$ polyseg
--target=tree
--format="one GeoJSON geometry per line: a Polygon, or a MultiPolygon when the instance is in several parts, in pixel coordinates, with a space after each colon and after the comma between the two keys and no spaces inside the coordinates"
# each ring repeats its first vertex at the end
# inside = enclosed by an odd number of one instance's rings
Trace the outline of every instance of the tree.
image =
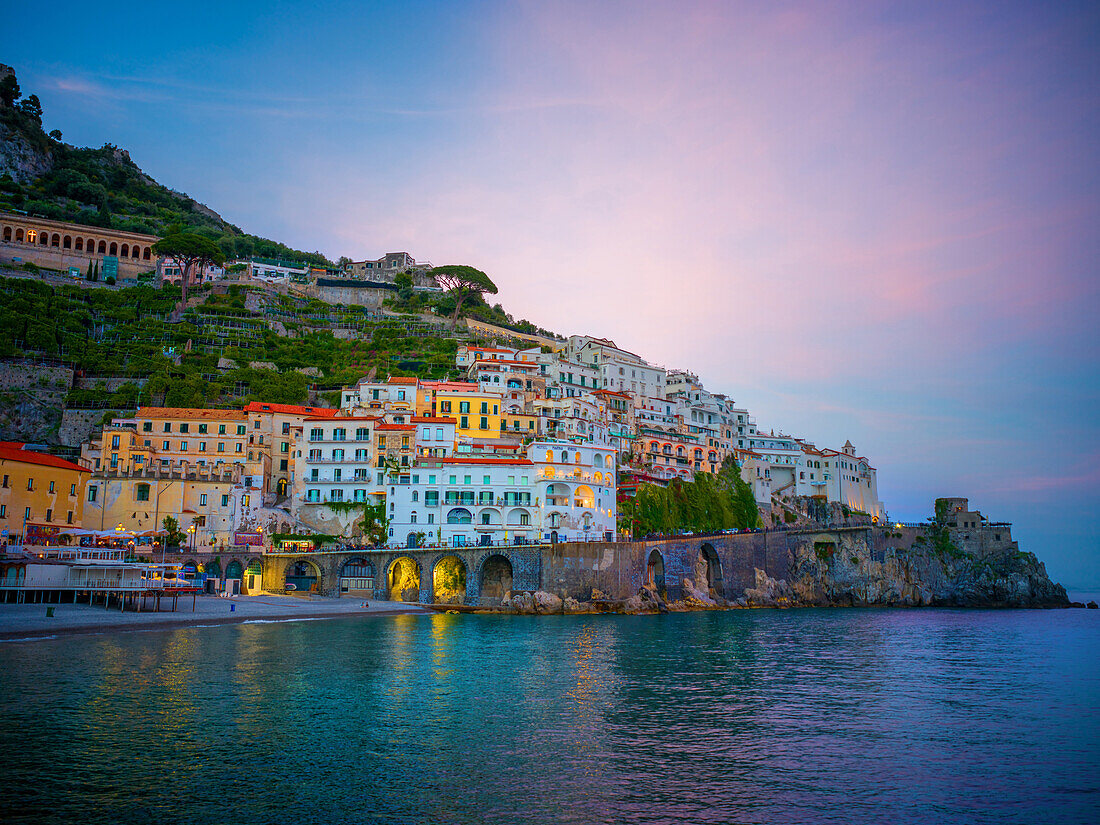
{"type": "Polygon", "coordinates": [[[166,546],[180,547],[186,538],[185,534],[179,528],[179,523],[175,517],[171,516],[167,516],[162,520],[162,525],[167,534],[164,540],[166,546]]]}
{"type": "Polygon", "coordinates": [[[152,246],[153,252],[160,256],[171,257],[179,266],[181,271],[182,303],[186,305],[189,274],[194,267],[202,268],[222,264],[225,260],[225,255],[217,244],[209,238],[192,232],[173,231],[152,246]]]}
{"type": "Polygon", "coordinates": [[[53,129],[48,133],[49,137],[56,141],[61,142],[62,138],[62,132],[58,129],[53,129]]]}
{"type": "Polygon", "coordinates": [[[14,73],[8,73],[0,82],[0,102],[9,107],[13,107],[21,95],[21,91],[14,73]]]}
{"type": "Polygon", "coordinates": [[[19,108],[22,113],[35,121],[40,125],[42,121],[42,107],[39,98],[32,93],[19,104],[19,108]]]}
{"type": "Polygon", "coordinates": [[[340,256],[337,261],[337,267],[342,270],[346,269],[346,267],[352,263],[352,259],[346,256],[340,256]]]}
{"type": "Polygon", "coordinates": [[[364,517],[359,525],[362,529],[364,537],[375,547],[384,544],[388,538],[389,519],[384,504],[373,505],[368,503],[364,508],[364,517]]]}
{"type": "Polygon", "coordinates": [[[455,304],[452,319],[452,331],[457,326],[457,322],[462,305],[468,298],[475,295],[479,297],[486,293],[495,295],[499,290],[486,273],[472,267],[461,265],[449,265],[434,268],[431,272],[437,283],[453,297],[455,304]]]}

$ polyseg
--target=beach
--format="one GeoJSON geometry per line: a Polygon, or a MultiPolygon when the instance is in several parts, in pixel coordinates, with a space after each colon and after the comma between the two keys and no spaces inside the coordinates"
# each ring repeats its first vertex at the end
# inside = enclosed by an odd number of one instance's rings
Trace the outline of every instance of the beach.
{"type": "Polygon", "coordinates": [[[193,611],[191,597],[181,598],[175,612],[169,609],[120,612],[116,605],[106,610],[102,604],[0,604],[0,642],[62,635],[214,625],[266,621],[306,620],[429,612],[426,608],[399,602],[369,600],[365,608],[362,598],[295,597],[276,595],[241,596],[229,598],[201,594],[195,601],[193,611]],[[53,616],[47,616],[48,608],[52,608],[53,616]]]}

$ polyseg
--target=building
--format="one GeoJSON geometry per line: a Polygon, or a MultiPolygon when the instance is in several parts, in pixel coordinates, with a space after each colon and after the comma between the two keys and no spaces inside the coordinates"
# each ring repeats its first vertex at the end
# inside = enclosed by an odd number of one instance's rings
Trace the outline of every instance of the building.
{"type": "Polygon", "coordinates": [[[453,417],[439,416],[414,416],[410,418],[410,423],[416,427],[416,445],[418,456],[422,458],[432,457],[441,458],[452,456],[455,448],[457,420],[453,417]]]}
{"type": "Polygon", "coordinates": [[[502,395],[498,393],[482,391],[477,384],[458,382],[425,382],[432,390],[433,406],[432,415],[457,418],[456,441],[490,440],[499,438],[502,395]]]}
{"type": "Polygon", "coordinates": [[[151,248],[160,238],[156,236],[110,229],[0,211],[0,262],[17,267],[27,262],[52,270],[75,272],[78,277],[84,277],[91,263],[99,266],[101,279],[112,276],[120,280],[136,280],[137,276],[155,270],[156,257],[151,248]]]}
{"type": "Polygon", "coordinates": [[[291,479],[291,515],[301,525],[317,532],[345,536],[352,535],[367,503],[377,502],[385,493],[386,468],[375,468],[377,426],[384,424],[378,416],[307,417],[296,432],[293,447],[294,470],[291,479]]]}
{"type": "Polygon", "coordinates": [[[665,397],[666,392],[665,385],[666,374],[663,368],[650,365],[637,354],[619,348],[611,340],[575,335],[569,338],[565,352],[566,359],[584,365],[588,365],[600,371],[600,388],[626,392],[636,397],[641,396],[665,397]]]}
{"type": "MultiPolygon", "coordinates": [[[[156,267],[157,278],[160,283],[180,286],[183,280],[182,265],[171,257],[158,259],[156,267]]],[[[192,267],[188,280],[189,287],[223,277],[226,272],[222,266],[208,265],[200,269],[192,267]]]]}
{"type": "Polygon", "coordinates": [[[386,253],[378,259],[346,263],[343,270],[346,277],[368,280],[386,281],[392,283],[396,274],[407,271],[423,273],[431,269],[432,263],[424,261],[418,262],[407,252],[386,253]]]}
{"type": "Polygon", "coordinates": [[[305,283],[309,281],[310,268],[308,264],[301,262],[257,257],[253,257],[246,260],[233,261],[232,265],[243,265],[245,269],[245,274],[250,278],[271,283],[305,283]]]}
{"type": "Polygon", "coordinates": [[[292,471],[291,449],[295,430],[300,428],[306,418],[327,417],[336,417],[338,410],[315,407],[258,402],[252,402],[243,409],[249,420],[247,425],[249,451],[254,450],[262,456],[267,479],[264,488],[269,495],[273,493],[278,498],[289,495],[292,471]]]}
{"type": "Polygon", "coordinates": [[[616,531],[617,507],[617,454],[611,446],[594,444],[575,444],[553,440],[537,440],[527,448],[527,454],[536,468],[537,482],[536,489],[541,539],[553,543],[561,541],[612,540],[616,531]]]}
{"type": "Polygon", "coordinates": [[[0,543],[7,544],[23,537],[27,527],[40,531],[49,531],[82,525],[85,482],[89,474],[87,470],[73,463],[54,456],[25,449],[25,445],[17,442],[0,442],[0,529],[3,533],[0,543]]]}

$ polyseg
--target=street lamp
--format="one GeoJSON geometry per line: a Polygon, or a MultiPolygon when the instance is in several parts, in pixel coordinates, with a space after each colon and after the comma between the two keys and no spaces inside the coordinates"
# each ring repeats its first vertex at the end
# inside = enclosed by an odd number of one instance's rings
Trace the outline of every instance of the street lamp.
{"type": "Polygon", "coordinates": [[[190,534],[191,542],[190,542],[193,553],[195,549],[195,540],[196,528],[193,523],[187,528],[187,532],[190,534]]]}
{"type": "Polygon", "coordinates": [[[120,522],[115,528],[116,536],[116,546],[121,546],[121,535],[124,528],[120,522]]]}

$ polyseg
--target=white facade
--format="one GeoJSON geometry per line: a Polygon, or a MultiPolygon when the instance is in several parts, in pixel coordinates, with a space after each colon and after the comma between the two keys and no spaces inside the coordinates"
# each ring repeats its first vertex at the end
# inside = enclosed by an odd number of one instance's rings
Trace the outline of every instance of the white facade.
{"type": "Polygon", "coordinates": [[[375,417],[346,417],[342,418],[306,418],[294,445],[294,471],[292,482],[295,492],[292,498],[292,514],[303,505],[360,501],[366,502],[375,485],[372,477],[373,439],[375,426],[381,422],[375,417]]]}
{"type": "Polygon", "coordinates": [[[431,457],[449,457],[453,454],[455,444],[457,419],[449,417],[429,416],[422,417],[414,416],[409,420],[416,428],[416,445],[418,455],[424,458],[431,457]]]}

